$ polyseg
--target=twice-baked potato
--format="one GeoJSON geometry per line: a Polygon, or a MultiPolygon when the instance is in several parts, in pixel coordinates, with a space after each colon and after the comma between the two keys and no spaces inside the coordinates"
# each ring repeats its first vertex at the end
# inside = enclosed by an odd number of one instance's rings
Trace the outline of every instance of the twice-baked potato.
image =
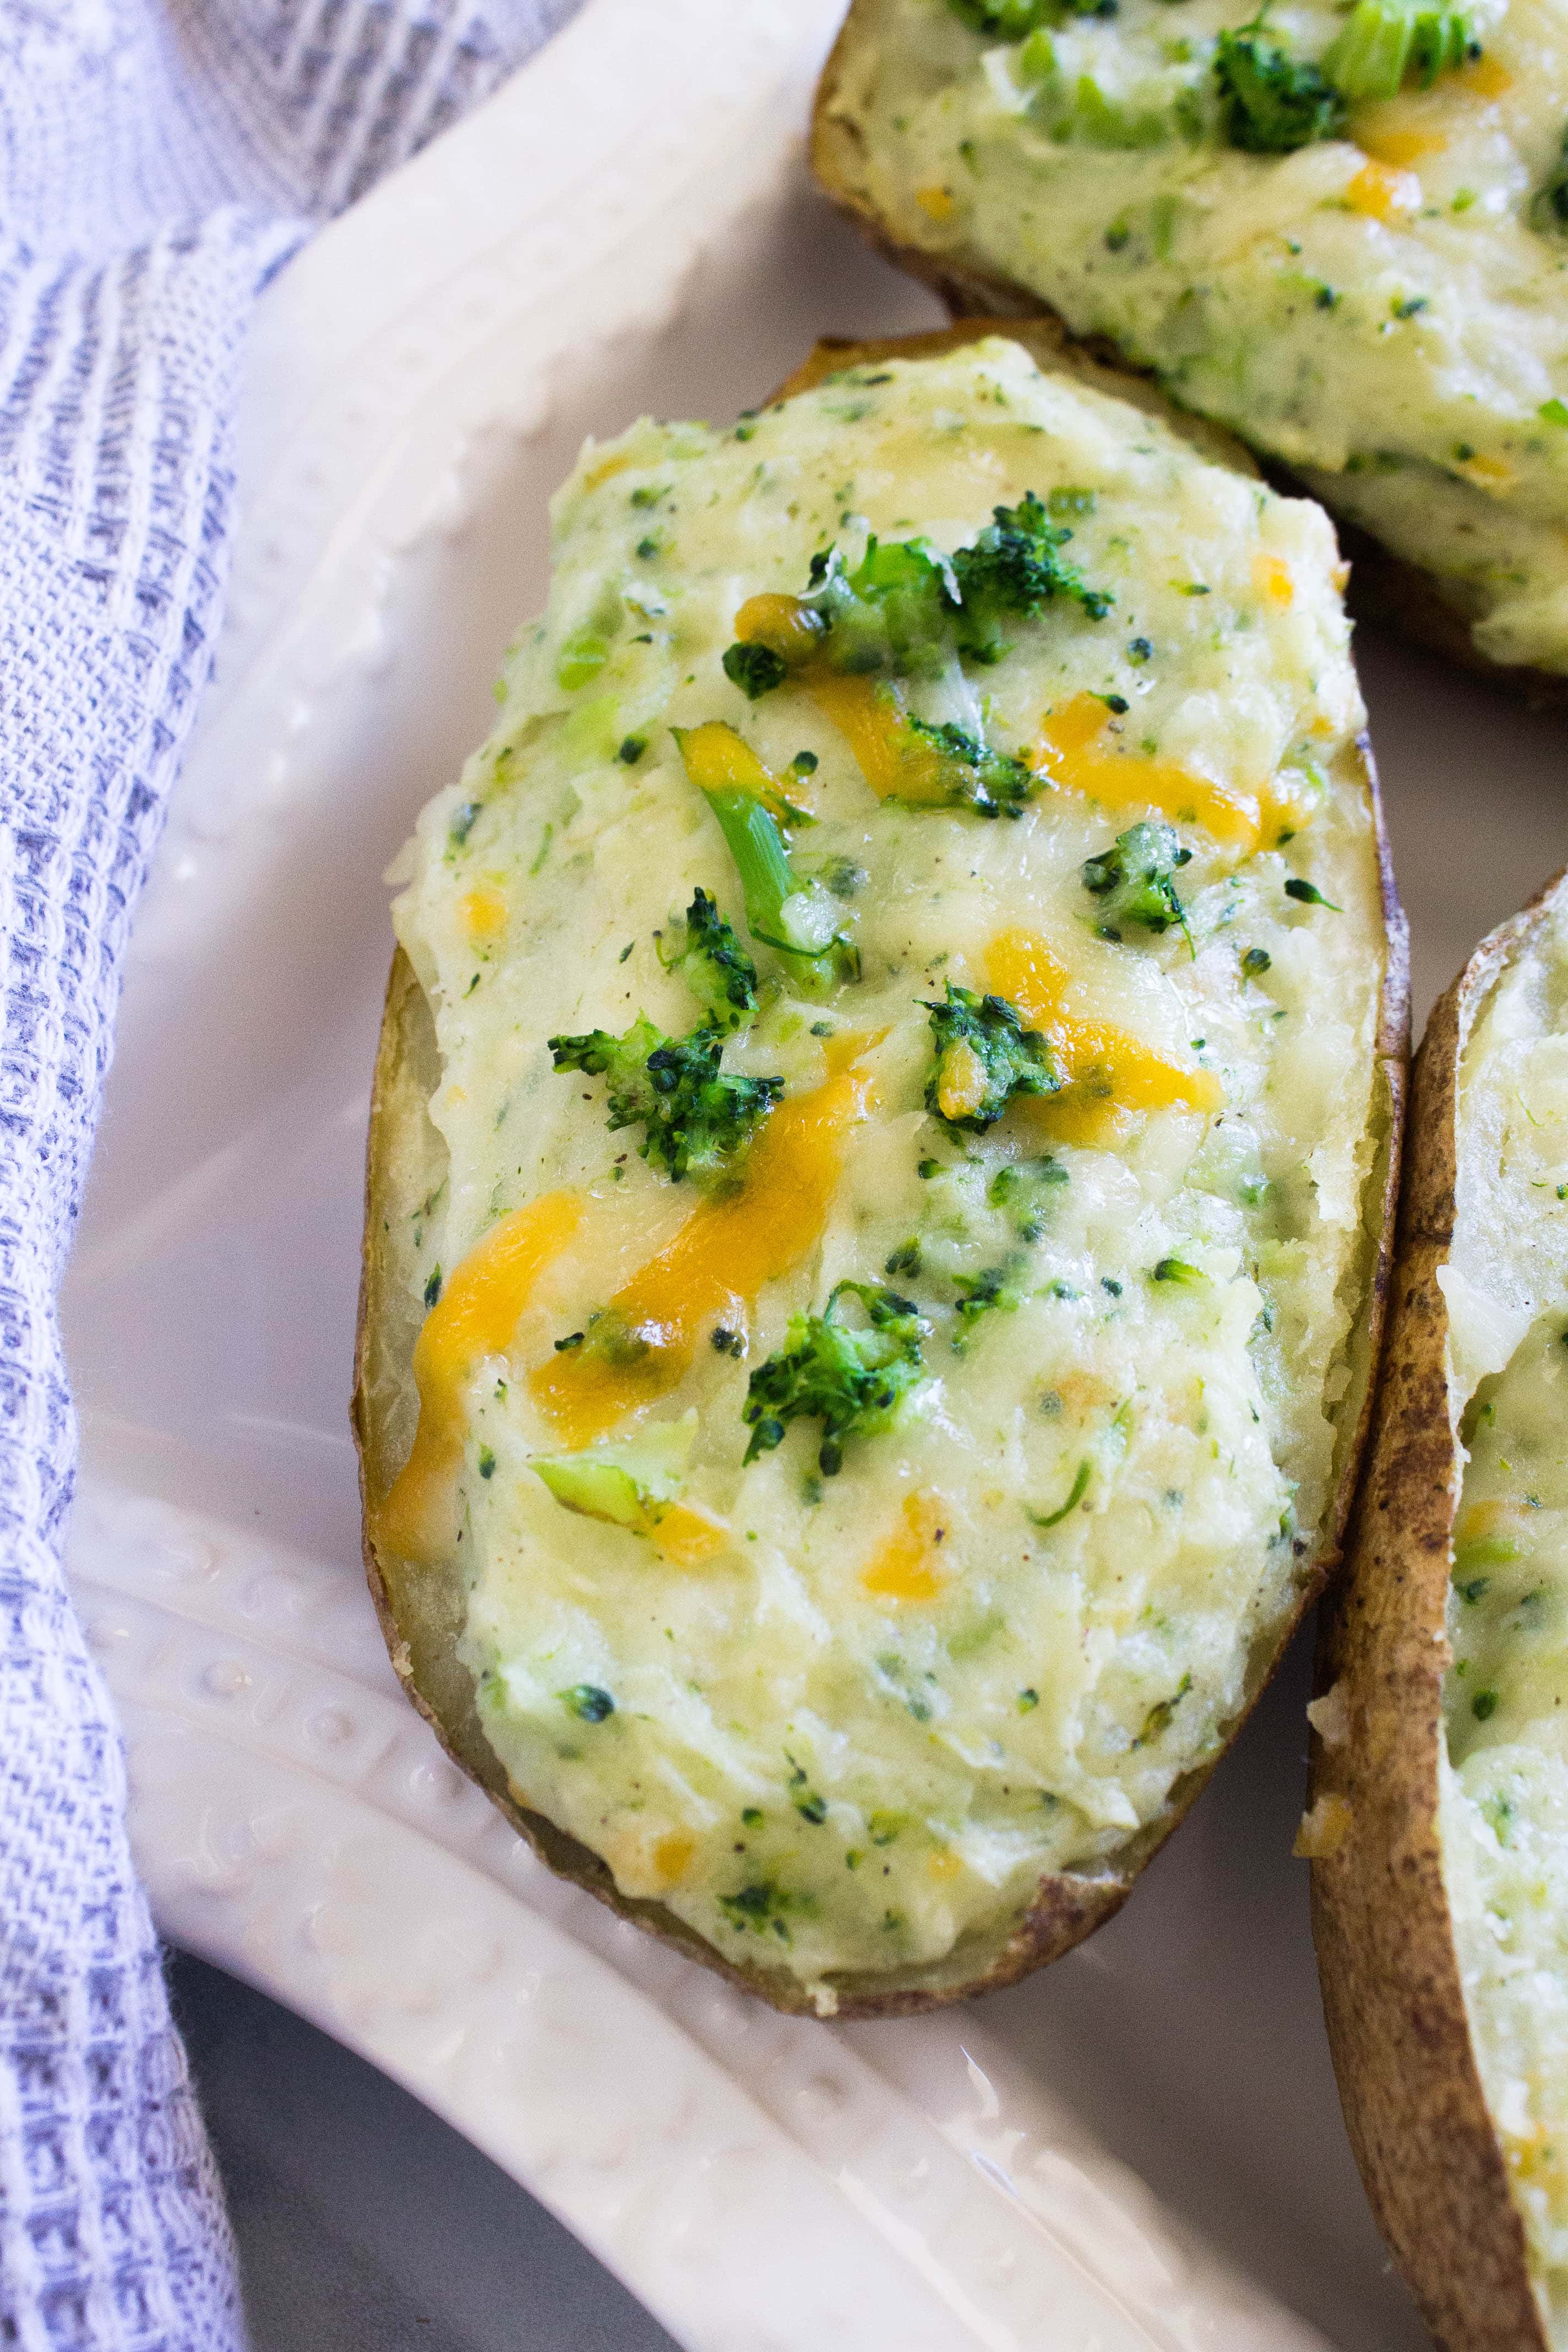
{"type": "Polygon", "coordinates": [[[1030,328],[1016,341],[980,326],[901,343],[826,349],[768,407],[729,428],[644,423],[585,453],[556,502],[550,603],[510,654],[492,738],[423,814],[406,855],[373,1116],[357,1400],[370,1576],[398,1671],[449,1748],[557,1870],[784,2008],[889,2014],[1005,1982],[1066,1949],[1115,1908],[1232,1737],[1338,1549],[1375,1357],[1405,1056],[1404,957],[1327,518],[1264,487],[1235,448],[1030,328]]]}
{"type": "Polygon", "coordinates": [[[1568,677],[1568,24],[1554,0],[1360,0],[1253,11],[1246,0],[855,0],[817,97],[813,150],[819,181],[898,259],[971,311],[1047,310],[1157,379],[1184,405],[1222,421],[1353,529],[1358,608],[1387,614],[1450,655],[1547,691],[1568,677]]]}
{"type": "Polygon", "coordinates": [[[1311,1803],[1300,1848],[1313,1857],[1313,1912],[1328,2023],[1347,2121],[1377,2214],[1433,2332],[1447,2352],[1525,2352],[1568,2342],[1568,885],[1559,878],[1534,905],[1488,938],[1433,1014],[1416,1063],[1388,1345],[1371,1455],[1345,1578],[1323,1627],[1311,1803]]]}

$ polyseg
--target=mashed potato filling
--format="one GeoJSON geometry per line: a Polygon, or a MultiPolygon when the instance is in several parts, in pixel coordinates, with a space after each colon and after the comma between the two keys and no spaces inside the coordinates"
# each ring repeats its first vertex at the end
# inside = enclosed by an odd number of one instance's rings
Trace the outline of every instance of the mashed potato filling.
{"type": "MultiPolygon", "coordinates": [[[[1467,18],[1481,55],[1423,89],[1350,107],[1341,133],[1283,153],[1246,152],[1227,141],[1213,65],[1218,36],[1255,17],[1246,0],[1130,0],[1012,42],[972,29],[948,0],[861,0],[835,113],[854,137],[858,188],[903,244],[1035,291],[1079,333],[1108,336],[1194,409],[1223,420],[1447,587],[1492,661],[1568,669],[1568,217],[1542,199],[1562,165],[1568,116],[1568,22],[1556,0],[1479,0],[1467,18]]],[[[1324,58],[1346,21],[1341,9],[1295,2],[1268,12],[1268,35],[1310,63],[1324,58]]]]}
{"type": "Polygon", "coordinates": [[[1568,921],[1560,914],[1501,979],[1468,1044],[1463,1066],[1458,1222],[1453,1259],[1440,1276],[1449,1303],[1456,1397],[1468,1401],[1461,1427],[1468,1454],[1457,1528],[1448,1628],[1455,1659],[1445,1686],[1450,1764],[1442,1796],[1445,1864],[1473,2041],[1529,2238],[1532,2268],[1555,2343],[1568,2343],[1568,921]]]}
{"type": "Polygon", "coordinates": [[[603,1855],[625,1893],[656,1896],[727,1955],[789,1969],[830,2008],[834,1976],[933,1959],[1021,1915],[1041,1874],[1111,1857],[1224,1741],[1248,1687],[1249,1664],[1293,1612],[1331,1495],[1352,1323],[1364,1310],[1375,1038],[1385,955],[1371,809],[1354,744],[1363,719],[1326,518],[1198,456],[1169,428],[993,339],[942,358],[858,367],[731,428],[643,424],[585,453],[556,503],[550,603],[511,650],[491,739],[424,814],[401,866],[396,929],[433,1005],[443,1073],[429,1108],[449,1164],[414,1221],[426,1418],[398,1505],[399,1546],[416,1557],[424,1521],[448,1512],[469,1589],[465,1647],[486,1732],[520,1797],[603,1855]],[[921,537],[950,565],[1032,497],[1077,581],[973,654],[919,664],[873,694],[861,669],[771,671],[729,648],[808,639],[807,583],[921,537]],[[695,1020],[687,921],[704,892],[756,971],[756,1004],[723,1033],[722,1074],[772,1084],[731,1162],[674,1179],[634,1124],[611,1128],[605,1077],[555,1065],[547,1039],[649,1023],[679,1038],[695,1020]],[[793,1318],[830,1309],[897,1370],[890,1400],[837,1439],[820,1414],[763,1427],[793,1318]],[[788,844],[789,893],[765,920],[734,859],[737,823],[788,844]],[[1118,840],[1159,820],[1168,865],[1130,897],[1118,840]],[[1026,1081],[990,1116],[998,1021],[1026,1081]],[[1010,1004],[974,1045],[958,992],[1010,1004]]]}

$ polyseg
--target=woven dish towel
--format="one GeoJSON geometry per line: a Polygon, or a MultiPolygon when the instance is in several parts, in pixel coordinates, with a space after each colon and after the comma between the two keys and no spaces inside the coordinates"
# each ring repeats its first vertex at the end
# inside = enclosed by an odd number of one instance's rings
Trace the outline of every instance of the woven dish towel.
{"type": "Polygon", "coordinates": [[[122,1760],[107,1699],[63,1587],[58,1542],[71,1489],[75,1433],[54,1307],[100,1105],[128,926],[216,635],[231,499],[231,417],[250,303],[307,234],[485,95],[573,11],[578,0],[0,0],[0,922],[4,927],[5,1037],[0,1052],[0,2347],[37,2352],[237,2352],[244,2332],[222,2201],[166,2001],[159,1952],[126,1846],[122,1760]]]}

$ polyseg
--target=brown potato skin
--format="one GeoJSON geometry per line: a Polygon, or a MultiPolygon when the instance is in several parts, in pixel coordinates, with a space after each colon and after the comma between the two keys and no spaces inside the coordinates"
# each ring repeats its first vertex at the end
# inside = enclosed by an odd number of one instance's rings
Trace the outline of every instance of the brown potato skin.
{"type": "MultiPolygon", "coordinates": [[[[1047,320],[1057,330],[1061,344],[1092,354],[1125,380],[1139,372],[1107,337],[1077,338],[1038,293],[987,268],[982,256],[962,253],[939,256],[903,244],[870,205],[857,164],[862,149],[855,129],[831,111],[857,41],[862,0],[853,1],[817,85],[811,124],[810,161],[817,184],[835,205],[889,261],[930,287],[956,319],[1047,320]]],[[[1392,626],[1452,667],[1457,666],[1536,708],[1568,706],[1568,677],[1538,669],[1494,663],[1477,648],[1470,627],[1480,608],[1458,583],[1445,583],[1393,553],[1358,526],[1335,515],[1342,548],[1352,567],[1346,602],[1354,618],[1392,626]]],[[[1307,495],[1287,467],[1263,454],[1255,453],[1265,478],[1287,494],[1307,495]]],[[[1163,412],[1173,422],[1172,402],[1163,398],[1163,412]]]]}
{"type": "Polygon", "coordinates": [[[1342,1798],[1351,1809],[1343,1843],[1312,1863],[1312,1913],[1325,2014],[1347,2126],[1377,2218],[1443,2352],[1550,2352],[1528,2270],[1525,2236],[1471,2045],[1444,1879],[1438,1811],[1443,1678],[1451,1660],[1445,1619],[1462,1468],[1447,1383],[1447,1307],[1436,1278],[1455,1233],[1459,1064],[1475,1019],[1497,978],[1563,884],[1560,876],[1529,908],[1488,937],[1432,1013],[1414,1070],[1408,1152],[1400,1209],[1389,1332],[1371,1451],[1354,1519],[1347,1572],[1321,1614],[1318,1690],[1342,1685],[1349,1717],[1349,1740],[1334,1748],[1314,1736],[1310,1799],[1342,1798]]]}
{"type": "MultiPolygon", "coordinates": [[[[422,1197],[434,1160],[421,1168],[409,1139],[437,1141],[424,1109],[437,1070],[428,1003],[402,950],[394,958],[374,1076],[367,1147],[365,1228],[352,1416],[359,1460],[366,1575],[391,1657],[410,1697],[458,1766],[484,1789],[543,1862],[618,1913],[784,2012],[816,2014],[815,2003],[787,1969],[728,1960],[658,1901],[622,1895],[605,1863],[585,1845],[518,1801],[479,1726],[471,1678],[456,1654],[466,1604],[458,1563],[418,1569],[375,1546],[372,1520],[413,1440],[414,1412],[409,1360],[418,1324],[395,1256],[400,1192],[406,1207],[422,1197]]],[[[1356,1472],[1369,1425],[1373,1379],[1381,1342],[1408,1063],[1408,963],[1405,923],[1396,895],[1369,745],[1359,745],[1375,826],[1387,954],[1377,1043],[1379,1147],[1365,1201],[1366,1308],[1352,1349],[1334,1499],[1317,1551],[1301,1564],[1298,1605],[1289,1625],[1251,1660],[1246,1704],[1228,1731],[1227,1747],[1264,1688],[1300,1618],[1339,1564],[1356,1472]]],[[[1176,1782],[1163,1811],[1099,1870],[1045,1876],[1028,1910],[1010,1929],[963,1942],[937,1965],[837,1978],[837,2015],[846,2019],[903,2016],[1007,1986],[1072,1948],[1121,1906],[1142,1868],[1192,1805],[1219,1759],[1219,1753],[1176,1782]]],[[[981,319],[930,334],[869,341],[825,341],[773,397],[787,398],[847,365],[936,355],[999,331],[1016,336],[1044,367],[1074,374],[1166,420],[1210,459],[1255,472],[1241,446],[1204,420],[1175,414],[1152,384],[1108,368],[1068,339],[1055,321],[981,319]]]]}

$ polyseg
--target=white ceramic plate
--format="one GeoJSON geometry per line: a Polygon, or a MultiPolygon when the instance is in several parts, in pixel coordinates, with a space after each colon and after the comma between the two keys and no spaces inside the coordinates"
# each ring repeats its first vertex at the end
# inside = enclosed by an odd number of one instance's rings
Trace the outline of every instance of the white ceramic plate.
{"type": "MultiPolygon", "coordinates": [[[[816,2352],[833,2340],[918,2352],[1415,2352],[1423,2336],[1380,2251],[1345,2145],[1323,2043],[1292,1827],[1300,1804],[1304,1661],[1299,1654],[1208,1796],[1117,1922],[1057,1969],[976,2009],[889,2026],[785,2022],[649,1943],[544,1873],[443,1758],[395,1689],[363,1588],[347,1412],[368,1077],[390,940],[380,876],[420,803],[479,736],[502,646],[544,591],[544,502],[587,431],[614,431],[640,410],[724,416],[766,394],[818,333],[926,324],[928,299],[872,260],[807,192],[799,149],[809,90],[841,0],[591,0],[571,28],[493,100],[321,237],[269,291],[258,323],[242,440],[247,501],[219,667],[139,923],[95,1180],[68,1292],[68,1335],[87,1432],[73,1568],[130,1738],[138,1852],[166,1932],[293,2005],[414,2088],[558,2211],[687,2346],[722,2352],[816,2352]]],[[[1415,934],[1421,1010],[1480,934],[1568,852],[1568,804],[1555,786],[1563,731],[1393,649],[1370,646],[1363,662],[1415,934]]]]}

